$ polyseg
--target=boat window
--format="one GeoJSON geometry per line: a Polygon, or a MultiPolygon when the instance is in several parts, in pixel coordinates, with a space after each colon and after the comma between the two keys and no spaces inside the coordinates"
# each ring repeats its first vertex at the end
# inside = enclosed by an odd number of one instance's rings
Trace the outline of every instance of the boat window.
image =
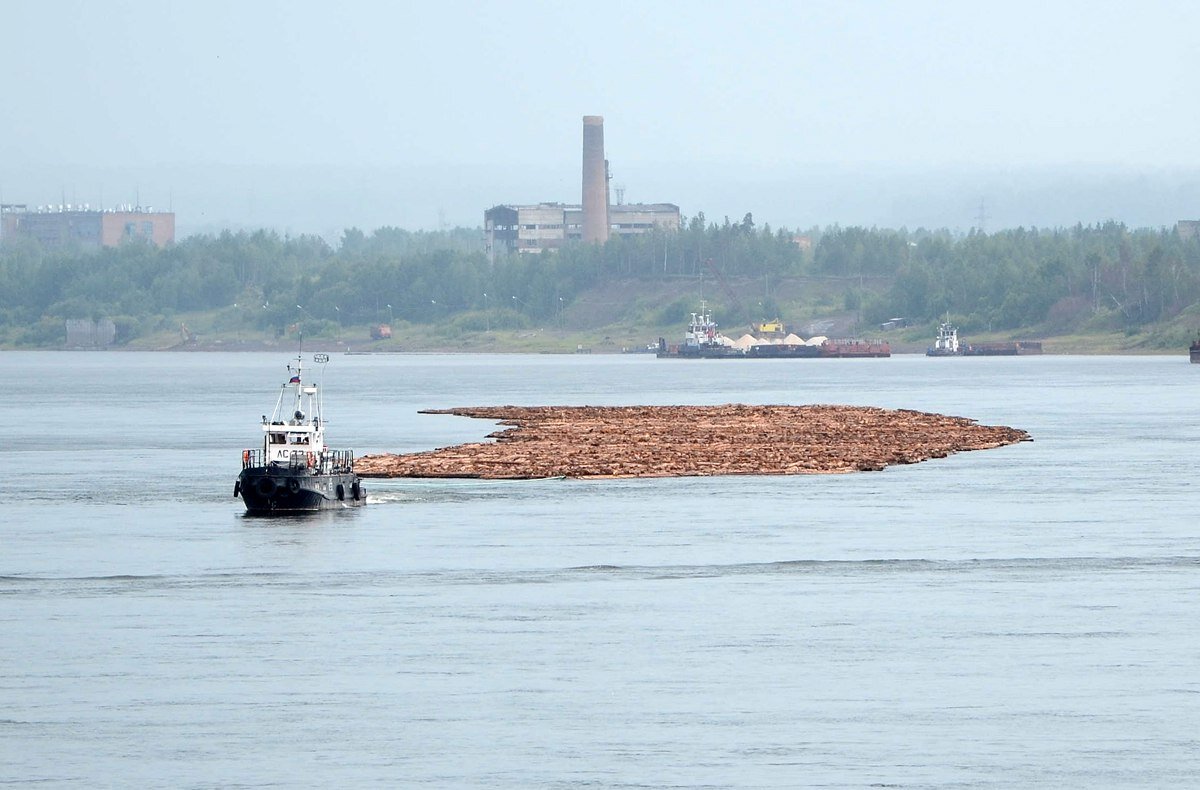
{"type": "Polygon", "coordinates": [[[275,444],[286,444],[286,439],[285,434],[279,433],[271,433],[270,436],[270,443],[275,444]]]}

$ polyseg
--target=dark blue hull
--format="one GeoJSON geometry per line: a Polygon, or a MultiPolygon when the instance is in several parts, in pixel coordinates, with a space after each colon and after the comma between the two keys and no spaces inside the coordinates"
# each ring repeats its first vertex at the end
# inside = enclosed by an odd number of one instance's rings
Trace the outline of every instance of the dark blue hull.
{"type": "Polygon", "coordinates": [[[765,358],[769,359],[782,358],[793,359],[808,358],[819,358],[822,354],[821,346],[813,346],[797,344],[763,344],[750,346],[744,354],[749,358],[765,358]]]}
{"type": "Polygon", "coordinates": [[[234,487],[234,495],[242,498],[249,515],[285,515],[366,505],[366,492],[358,476],[352,472],[317,474],[280,465],[267,466],[249,467],[240,472],[234,487]]]}

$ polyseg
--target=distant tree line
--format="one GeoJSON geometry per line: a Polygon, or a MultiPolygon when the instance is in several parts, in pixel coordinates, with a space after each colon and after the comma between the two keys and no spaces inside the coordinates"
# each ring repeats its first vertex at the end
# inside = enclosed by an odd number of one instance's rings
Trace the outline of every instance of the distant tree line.
{"type": "Polygon", "coordinates": [[[893,315],[928,320],[949,314],[967,329],[1009,330],[1030,326],[1049,332],[1135,330],[1174,318],[1200,303],[1200,239],[1181,239],[1173,229],[1130,229],[1118,222],[1109,222],[1099,225],[1047,230],[1017,228],[988,234],[911,233],[853,228],[827,230],[816,250],[814,265],[818,271],[859,276],[886,275],[893,278],[890,289],[864,304],[865,316],[872,321],[883,321],[893,315]]]}
{"type": "Polygon", "coordinates": [[[585,290],[615,280],[713,277],[828,277],[845,279],[848,299],[872,323],[896,316],[927,322],[949,313],[966,328],[1010,329],[1038,326],[1053,330],[1135,328],[1175,317],[1200,301],[1200,241],[1182,239],[1172,230],[1132,230],[1117,222],[1055,230],[1019,229],[989,233],[835,227],[805,231],[813,246],[797,244],[796,231],[757,226],[749,213],[739,221],[712,222],[699,213],[677,231],[659,230],[598,245],[575,244],[533,256],[502,256],[491,265],[484,255],[478,228],[423,233],[383,227],[369,234],[348,228],[335,248],[316,236],[285,237],[266,231],[194,236],[162,249],[138,242],[92,251],[41,249],[34,241],[10,240],[0,247],[0,332],[18,344],[47,345],[62,341],[65,319],[112,318],[119,343],[170,326],[179,314],[200,311],[217,313],[219,328],[250,327],[282,333],[300,321],[313,333],[331,333],[340,326],[392,321],[452,324],[464,330],[523,326],[552,318],[585,290]],[[867,293],[856,286],[868,279],[886,284],[867,293]]]}

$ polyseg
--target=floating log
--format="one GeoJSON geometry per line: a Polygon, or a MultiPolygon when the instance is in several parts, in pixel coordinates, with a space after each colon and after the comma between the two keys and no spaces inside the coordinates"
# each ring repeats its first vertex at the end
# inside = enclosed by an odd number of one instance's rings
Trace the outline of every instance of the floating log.
{"type": "Polygon", "coordinates": [[[525,479],[554,477],[611,478],[740,475],[785,475],[877,471],[894,464],[909,464],[962,451],[994,448],[1031,439],[1027,432],[1015,428],[979,425],[972,419],[905,410],[827,405],[792,406],[731,404],[719,406],[634,406],[622,407],[518,406],[466,407],[425,411],[421,414],[449,414],[497,421],[506,428],[489,435],[495,442],[472,443],[412,454],[380,454],[363,456],[355,461],[355,471],[362,477],[525,479]]]}

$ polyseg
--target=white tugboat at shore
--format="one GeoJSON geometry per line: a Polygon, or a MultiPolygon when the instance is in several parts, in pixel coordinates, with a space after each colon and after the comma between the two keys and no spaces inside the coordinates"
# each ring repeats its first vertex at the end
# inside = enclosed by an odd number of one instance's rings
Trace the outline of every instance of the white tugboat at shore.
{"type": "MultiPolygon", "coordinates": [[[[294,368],[288,366],[290,378],[282,387],[270,420],[264,415],[262,420],[263,440],[261,448],[242,450],[242,468],[234,487],[234,496],[243,498],[248,515],[288,515],[335,508],[353,507],[366,504],[366,493],[359,478],[353,471],[354,451],[329,449],[325,446],[321,396],[318,385],[303,382],[302,351],[294,368]]],[[[327,354],[317,353],[313,361],[322,365],[330,361],[327,354]]]]}
{"type": "Polygon", "coordinates": [[[938,332],[934,346],[927,348],[926,356],[957,356],[963,354],[963,350],[960,346],[957,328],[947,320],[939,325],[938,332]]]}
{"type": "Polygon", "coordinates": [[[701,301],[701,311],[691,313],[691,318],[682,344],[668,344],[665,338],[659,338],[657,352],[658,358],[724,358],[743,355],[742,349],[734,348],[731,342],[722,336],[705,302],[701,301]]]}

